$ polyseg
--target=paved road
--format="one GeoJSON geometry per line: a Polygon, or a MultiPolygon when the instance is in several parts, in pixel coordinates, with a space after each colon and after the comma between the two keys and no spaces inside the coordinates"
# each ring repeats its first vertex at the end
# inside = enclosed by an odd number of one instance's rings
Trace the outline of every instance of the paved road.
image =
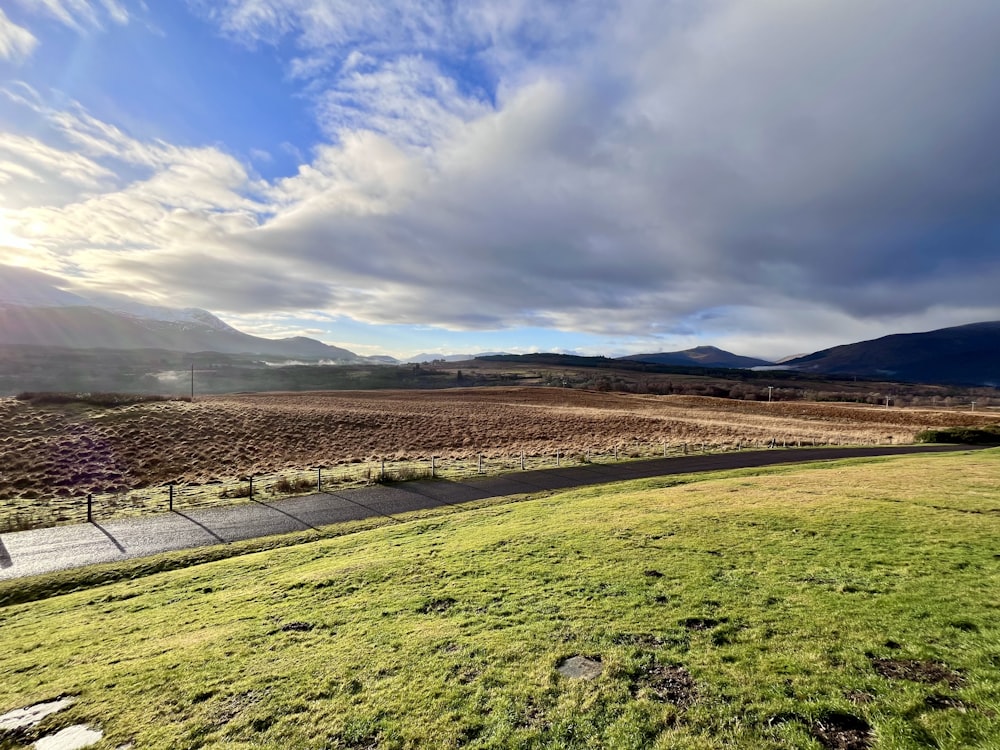
{"type": "Polygon", "coordinates": [[[844,458],[964,450],[948,446],[898,446],[863,448],[817,448],[716,454],[548,469],[457,481],[415,481],[392,486],[374,486],[334,493],[322,493],[270,502],[255,502],[234,506],[199,509],[10,533],[0,535],[0,581],[70,568],[152,555],[157,553],[318,528],[329,524],[377,516],[394,517],[409,511],[454,505],[488,498],[659,476],[844,458]]]}

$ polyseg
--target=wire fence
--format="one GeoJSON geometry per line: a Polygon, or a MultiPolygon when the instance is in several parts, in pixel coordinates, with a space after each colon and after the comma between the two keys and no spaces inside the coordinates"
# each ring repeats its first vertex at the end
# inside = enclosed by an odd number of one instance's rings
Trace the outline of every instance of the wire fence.
{"type": "Polygon", "coordinates": [[[458,480],[479,476],[657,458],[771,448],[805,447],[861,444],[856,440],[848,442],[830,438],[755,438],[725,442],[636,442],[590,450],[555,451],[544,453],[517,452],[503,455],[473,453],[402,460],[382,458],[343,464],[284,470],[276,473],[246,475],[236,478],[198,483],[170,482],[121,492],[91,493],[46,499],[44,490],[38,492],[41,498],[29,500],[7,500],[0,502],[0,533],[71,523],[94,522],[111,518],[230,505],[243,502],[264,501],[376,484],[387,484],[424,479],[458,480]]]}

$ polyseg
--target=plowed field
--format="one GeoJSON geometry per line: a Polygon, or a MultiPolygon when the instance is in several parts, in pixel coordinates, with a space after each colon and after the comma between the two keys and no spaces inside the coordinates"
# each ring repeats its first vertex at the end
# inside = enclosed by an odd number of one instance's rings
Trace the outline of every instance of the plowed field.
{"type": "Polygon", "coordinates": [[[37,406],[11,399],[0,399],[0,499],[77,495],[87,492],[115,492],[172,481],[195,483],[318,465],[335,466],[384,457],[392,460],[430,457],[532,455],[594,452],[639,444],[684,442],[728,447],[764,441],[843,444],[904,443],[924,428],[995,423],[997,415],[796,402],[767,403],[681,396],[651,396],[530,387],[408,391],[276,393],[207,397],[194,403],[168,402],[103,409],[80,406],[37,406]]]}

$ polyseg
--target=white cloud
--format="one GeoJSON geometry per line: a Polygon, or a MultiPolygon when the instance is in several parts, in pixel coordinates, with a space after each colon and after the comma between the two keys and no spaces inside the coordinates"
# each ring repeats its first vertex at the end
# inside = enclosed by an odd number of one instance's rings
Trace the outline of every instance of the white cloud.
{"type": "Polygon", "coordinates": [[[103,29],[103,18],[108,16],[115,24],[123,25],[129,22],[129,15],[122,3],[117,0],[100,0],[98,4],[90,0],[17,0],[21,6],[34,13],[47,16],[78,32],[82,33],[89,29],[103,29]]]}
{"type": "MultiPolygon", "coordinates": [[[[60,173],[62,177],[73,183],[89,187],[96,187],[103,180],[112,176],[112,172],[93,161],[76,153],[50,147],[35,138],[7,133],[0,133],[0,151],[49,173],[60,173]]],[[[33,179],[41,179],[39,174],[32,172],[33,179]]]]}
{"type": "Polygon", "coordinates": [[[129,283],[178,302],[250,315],[281,310],[325,310],[375,324],[424,324],[453,329],[553,327],[634,341],[666,341],[710,332],[745,353],[783,354],[811,338],[821,345],[907,326],[959,323],[963,314],[999,318],[996,204],[1000,198],[1000,157],[993,145],[1000,118],[994,71],[1000,63],[1000,4],[973,0],[958,9],[928,0],[755,2],[505,3],[372,5],[314,0],[232,0],[199,6],[223,31],[251,45],[293,41],[292,74],[303,76],[328,142],[315,145],[294,176],[265,184],[225,151],[137,139],[77,106],[52,110],[21,89],[7,94],[42,117],[81,158],[75,177],[54,177],[38,165],[46,144],[18,141],[0,164],[7,187],[43,178],[75,198],[56,204],[37,201],[8,216],[8,226],[48,253],[58,253],[91,283],[129,283]],[[759,341],[752,352],[738,341],[759,341]]]}
{"type": "Polygon", "coordinates": [[[20,61],[30,56],[38,44],[37,38],[28,30],[12,22],[0,7],[0,58],[16,62],[20,61]]]}

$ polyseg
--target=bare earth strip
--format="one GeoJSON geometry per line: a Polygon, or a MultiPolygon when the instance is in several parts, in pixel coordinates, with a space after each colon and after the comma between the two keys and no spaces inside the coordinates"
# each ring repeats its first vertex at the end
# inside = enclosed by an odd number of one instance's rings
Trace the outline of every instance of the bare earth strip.
{"type": "Polygon", "coordinates": [[[651,477],[859,457],[954,451],[959,448],[944,446],[879,446],[874,447],[773,450],[639,461],[544,470],[473,479],[465,482],[419,481],[393,486],[376,486],[331,493],[321,493],[269,503],[253,502],[236,506],[212,508],[9,533],[0,535],[0,581],[76,567],[142,557],[162,552],[316,529],[322,526],[380,516],[395,520],[400,514],[501,497],[651,477]]]}
{"type": "Polygon", "coordinates": [[[54,407],[34,406],[11,399],[0,399],[0,500],[49,502],[94,493],[124,492],[174,481],[195,484],[320,465],[335,466],[382,458],[393,460],[482,456],[541,455],[599,452],[638,443],[695,443],[729,447],[772,440],[794,444],[897,444],[911,442],[916,432],[927,428],[997,423],[998,416],[920,409],[891,409],[830,403],[782,402],[768,403],[685,396],[655,396],[534,387],[418,391],[275,393],[207,397],[194,403],[170,402],[101,409],[78,405],[54,407]]]}

